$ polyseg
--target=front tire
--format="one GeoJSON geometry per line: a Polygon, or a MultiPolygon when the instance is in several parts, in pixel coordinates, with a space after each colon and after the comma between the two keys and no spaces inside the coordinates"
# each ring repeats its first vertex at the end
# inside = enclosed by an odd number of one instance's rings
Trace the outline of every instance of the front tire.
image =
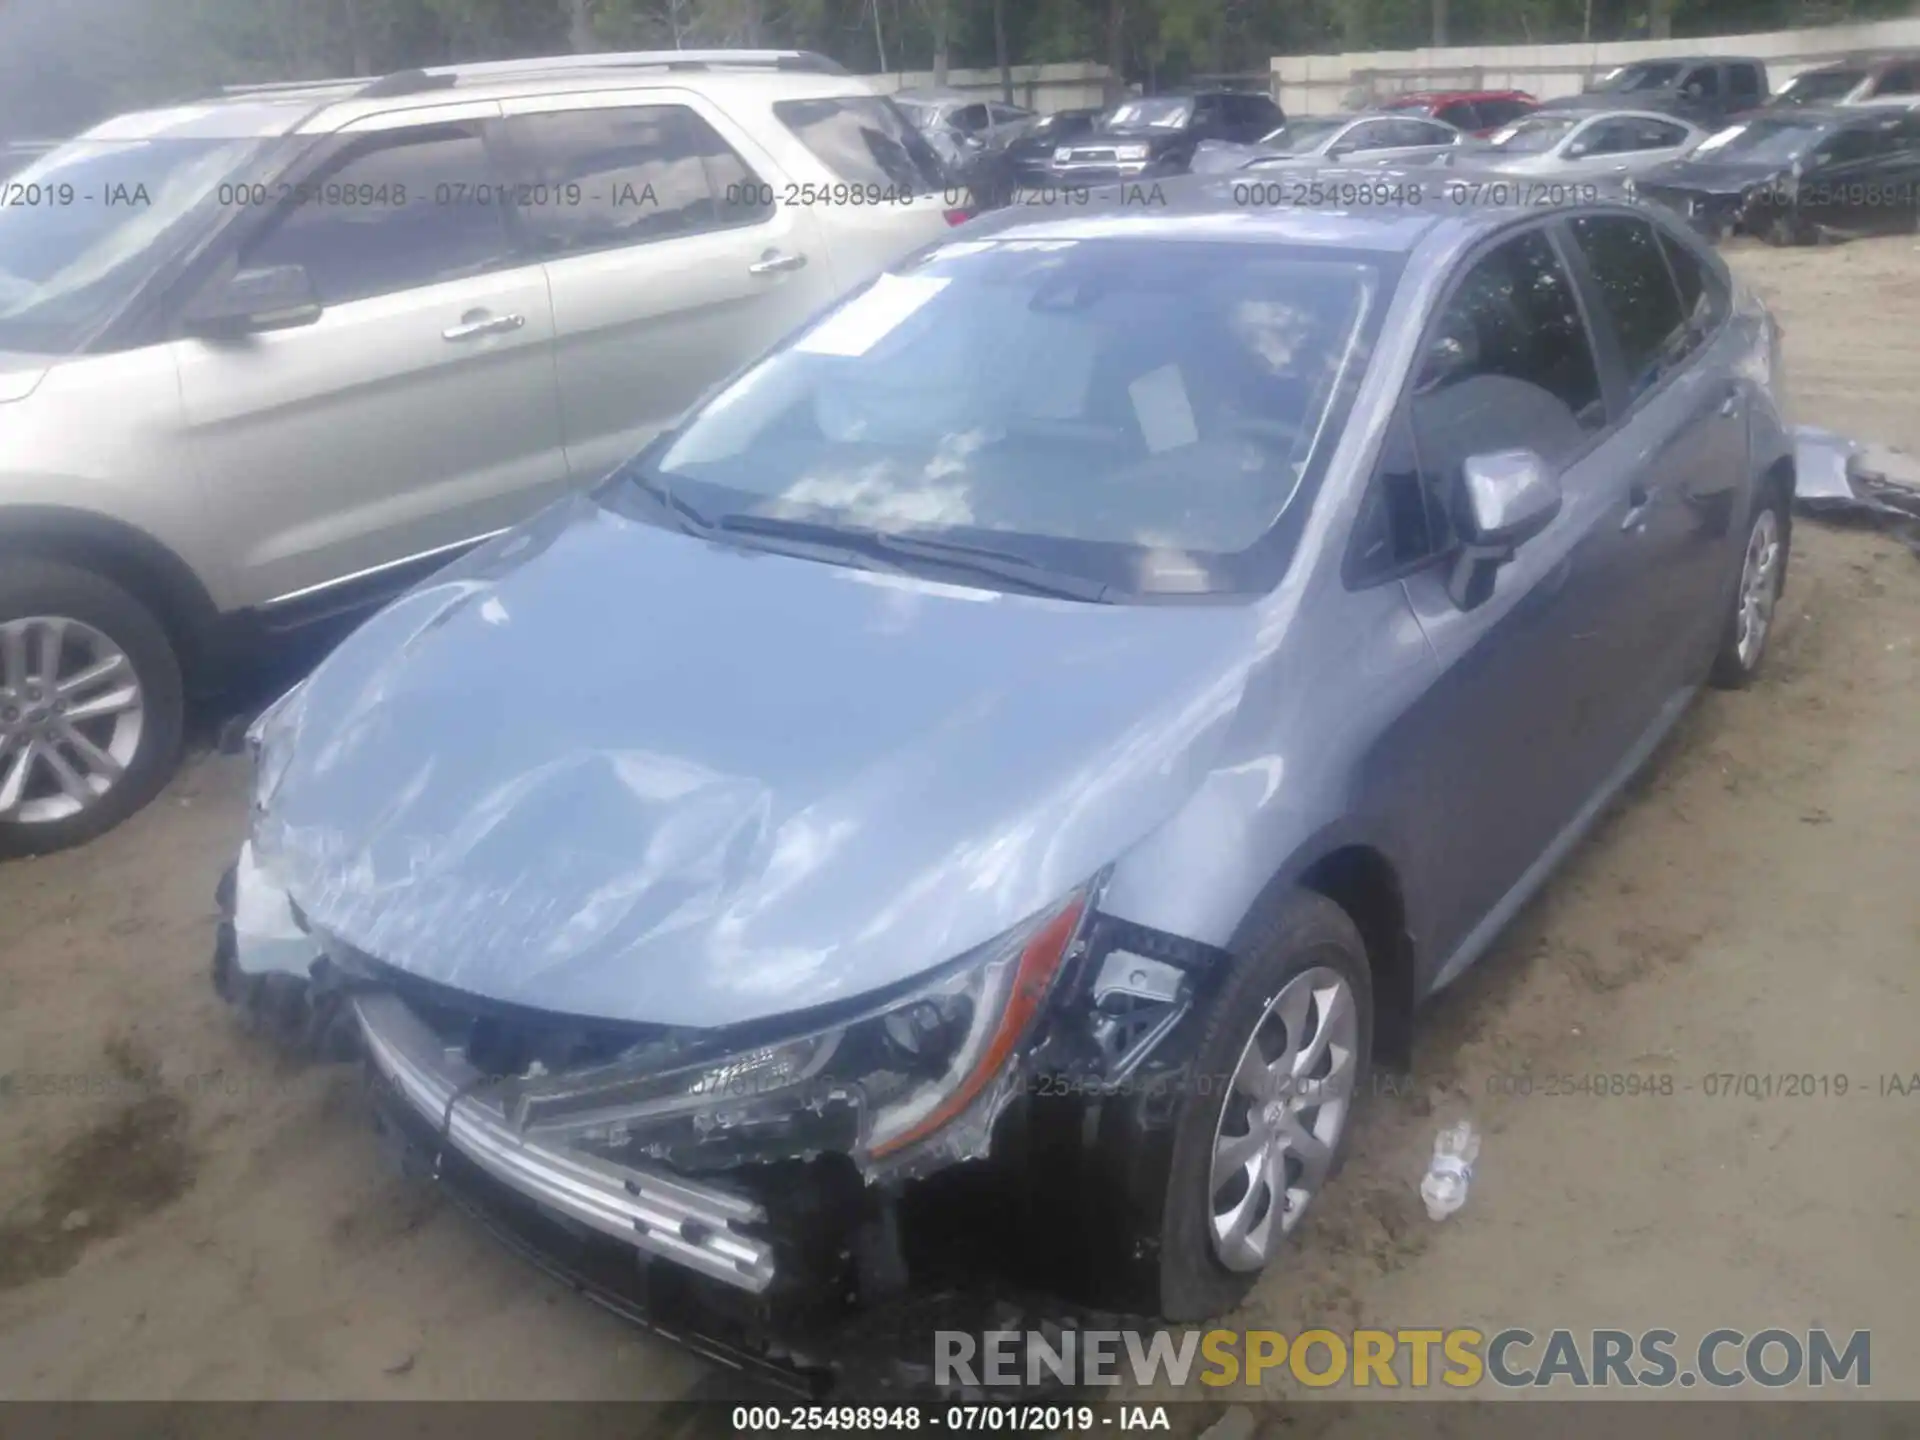
{"type": "Polygon", "coordinates": [[[1790,506],[1782,485],[1769,484],[1759,494],[1742,557],[1741,571],[1723,627],[1721,641],[1712,666],[1710,682],[1719,689],[1744,689],[1755,680],[1764,661],[1788,563],[1791,533],[1790,506]]]}
{"type": "Polygon", "coordinates": [[[1191,1073],[1177,1109],[1159,1246],[1158,1313],[1175,1322],[1197,1321],[1229,1311],[1245,1297],[1344,1157],[1353,1106],[1366,1091],[1370,1071],[1373,1004],[1366,948],[1347,912],[1321,895],[1298,891],[1254,922],[1240,961],[1207,1010],[1191,1073]]]}
{"type": "Polygon", "coordinates": [[[112,828],[151,800],[170,776],[178,757],[185,717],[180,667],[164,630],[142,603],[100,574],[61,562],[0,557],[0,856],[49,853],[85,842],[112,828]]]}

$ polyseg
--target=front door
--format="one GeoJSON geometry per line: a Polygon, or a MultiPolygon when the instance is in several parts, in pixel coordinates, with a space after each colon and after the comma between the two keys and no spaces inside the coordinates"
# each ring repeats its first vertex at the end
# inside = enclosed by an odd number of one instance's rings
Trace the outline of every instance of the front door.
{"type": "Polygon", "coordinates": [[[1610,634],[1620,623],[1614,575],[1620,483],[1599,371],[1568,266],[1545,225],[1535,225],[1471,260],[1433,322],[1404,410],[1408,423],[1391,435],[1376,483],[1399,489],[1398,514],[1416,518],[1425,535],[1410,551],[1432,557],[1411,567],[1400,582],[1440,665],[1435,687],[1405,719],[1402,737],[1421,791],[1403,810],[1413,847],[1436,860],[1423,871],[1432,893],[1416,897],[1418,912],[1433,918],[1422,948],[1438,962],[1481,928],[1604,777],[1614,760],[1600,727],[1576,725],[1575,704],[1595,636],[1610,634]],[[1468,457],[1516,448],[1538,452],[1557,476],[1564,500],[1556,519],[1496,573],[1492,594],[1465,606],[1450,591],[1462,468],[1468,457]]]}
{"type": "Polygon", "coordinates": [[[228,340],[182,338],[173,342],[190,437],[227,555],[236,603],[253,607],[304,599],[504,528],[527,515],[566,480],[553,373],[553,314],[542,269],[518,253],[501,207],[484,129],[497,107],[469,103],[375,120],[342,133],[339,153],[303,181],[274,220],[242,245],[233,269],[303,266],[324,309],[313,324],[228,340]]]}

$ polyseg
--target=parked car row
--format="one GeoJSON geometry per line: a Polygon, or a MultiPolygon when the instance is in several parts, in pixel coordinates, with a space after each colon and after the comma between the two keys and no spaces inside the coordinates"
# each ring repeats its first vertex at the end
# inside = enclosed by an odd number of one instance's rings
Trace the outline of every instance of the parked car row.
{"type": "MultiPolygon", "coordinates": [[[[398,1154],[603,1302],[733,1361],[811,1388],[833,1379],[833,1327],[926,1288],[1045,1286],[1108,1308],[1190,1322],[1229,1311],[1281,1254],[1339,1163],[1376,1059],[1402,1065],[1419,1003],[1466,971],[1650,755],[1704,682],[1743,687],[1761,666],[1789,561],[1792,444],[1778,404],[1779,327],[1679,217],[1605,188],[1565,206],[1461,205],[1436,186],[1384,186],[1380,205],[1346,211],[1238,204],[1217,177],[1188,176],[1143,208],[1112,185],[1082,204],[1001,209],[915,251],[768,350],[594,486],[488,543],[377,614],[255,725],[252,827],[222,892],[214,978],[222,995],[295,1043],[336,1042],[367,1056],[382,1126],[398,1154]]],[[[1431,172],[1325,167],[1334,181],[1431,172]]]]}
{"type": "Polygon", "coordinates": [[[1920,229],[1920,111],[1889,107],[1823,107],[1807,105],[1763,112],[1704,141],[1680,161],[1646,171],[1634,180],[1640,194],[1673,207],[1710,238],[1743,232],[1783,245],[1866,234],[1920,229]]]}

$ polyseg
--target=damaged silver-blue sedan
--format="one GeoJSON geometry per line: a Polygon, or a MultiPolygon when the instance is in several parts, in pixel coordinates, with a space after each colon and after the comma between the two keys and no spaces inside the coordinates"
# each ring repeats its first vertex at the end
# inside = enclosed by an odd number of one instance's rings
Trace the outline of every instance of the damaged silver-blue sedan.
{"type": "Polygon", "coordinates": [[[1778,403],[1780,331],[1709,250],[1665,212],[1608,197],[1547,212],[1476,204],[1430,176],[1351,174],[1366,203],[1308,209],[1221,179],[1169,182],[1163,201],[1002,211],[878,279],[733,380],[598,487],[476,551],[371,620],[253,727],[258,774],[251,834],[227,883],[216,977],[223,993],[290,1037],[365,1054],[383,1127],[401,1149],[546,1262],[633,1314],[715,1312],[738,1350],[784,1321],[859,1313],[930,1280],[993,1265],[1099,1305],[1189,1320],[1230,1309],[1274,1259],[1333,1171],[1375,1063],[1403,1065],[1417,1005],[1476,959],[1707,681],[1741,687],[1760,666],[1787,567],[1793,447],[1778,403]]]}

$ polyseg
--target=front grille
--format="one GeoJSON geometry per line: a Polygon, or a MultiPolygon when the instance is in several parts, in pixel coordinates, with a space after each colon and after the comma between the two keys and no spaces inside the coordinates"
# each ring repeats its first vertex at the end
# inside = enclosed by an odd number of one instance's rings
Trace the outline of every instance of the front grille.
{"type": "Polygon", "coordinates": [[[495,1180],[563,1218],[720,1282],[762,1294],[775,1279],[773,1246],[753,1228],[768,1218],[764,1206],[751,1198],[693,1182],[664,1171],[619,1165],[557,1142],[549,1144],[516,1129],[483,1087],[487,1075],[451,1049],[394,995],[358,994],[353,1001],[371,1062],[390,1092],[439,1129],[445,1143],[495,1180]]]}

